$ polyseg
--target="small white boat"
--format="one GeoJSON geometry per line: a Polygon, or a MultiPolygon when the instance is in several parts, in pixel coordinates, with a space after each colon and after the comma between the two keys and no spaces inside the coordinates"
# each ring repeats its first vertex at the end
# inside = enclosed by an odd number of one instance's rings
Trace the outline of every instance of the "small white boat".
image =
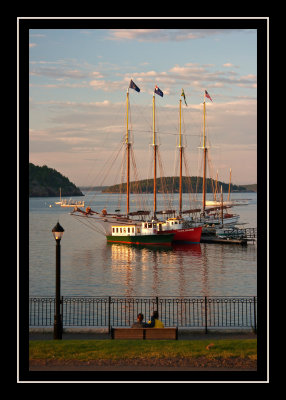
{"type": "Polygon", "coordinates": [[[60,205],[62,207],[84,207],[85,202],[83,201],[75,201],[70,198],[69,200],[61,198],[61,187],[60,189],[60,201],[55,202],[56,205],[60,205]]]}
{"type": "Polygon", "coordinates": [[[66,199],[62,201],[60,205],[62,206],[60,207],[84,207],[85,202],[83,201],[77,201],[71,200],[73,199],[67,200],[66,199]]]}
{"type": "MultiPolygon", "coordinates": [[[[224,205],[227,206],[231,206],[246,205],[248,204],[248,200],[247,200],[241,199],[243,200],[238,200],[224,201],[224,205]]],[[[221,202],[220,201],[212,200],[206,200],[205,204],[207,205],[205,206],[220,206],[221,202]]]]}

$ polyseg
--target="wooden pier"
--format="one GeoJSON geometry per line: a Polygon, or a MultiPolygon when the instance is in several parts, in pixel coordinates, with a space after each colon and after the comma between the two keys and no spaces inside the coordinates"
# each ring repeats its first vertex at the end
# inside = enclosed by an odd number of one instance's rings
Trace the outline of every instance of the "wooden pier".
{"type": "Polygon", "coordinates": [[[247,228],[243,229],[233,228],[230,231],[228,228],[228,234],[224,237],[218,236],[216,233],[216,229],[212,227],[203,228],[203,232],[201,238],[201,243],[211,243],[230,244],[234,244],[247,245],[248,241],[254,243],[256,239],[257,235],[257,228],[247,228]]]}
{"type": "Polygon", "coordinates": [[[203,235],[202,234],[200,243],[210,243],[229,244],[234,244],[247,245],[248,240],[246,238],[240,239],[222,238],[210,235],[203,235]]]}

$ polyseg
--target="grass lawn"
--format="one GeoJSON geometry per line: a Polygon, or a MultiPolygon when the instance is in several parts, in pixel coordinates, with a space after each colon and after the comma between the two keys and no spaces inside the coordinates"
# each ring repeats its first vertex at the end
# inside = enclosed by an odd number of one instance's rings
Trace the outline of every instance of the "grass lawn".
{"type": "Polygon", "coordinates": [[[29,346],[29,352],[30,360],[42,359],[51,360],[78,360],[85,361],[106,359],[109,360],[140,359],[173,358],[180,357],[193,358],[204,357],[212,359],[245,358],[253,360],[257,360],[257,339],[227,340],[180,340],[176,341],[168,340],[87,340],[49,340],[45,341],[41,340],[31,340],[29,346]]]}

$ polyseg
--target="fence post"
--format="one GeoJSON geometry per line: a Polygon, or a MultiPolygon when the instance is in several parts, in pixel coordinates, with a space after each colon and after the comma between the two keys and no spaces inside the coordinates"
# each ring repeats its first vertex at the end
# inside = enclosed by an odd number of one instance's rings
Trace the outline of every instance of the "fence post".
{"type": "Polygon", "coordinates": [[[207,296],[205,296],[205,334],[209,333],[208,332],[207,327],[207,296]]]}
{"type": "Polygon", "coordinates": [[[255,335],[257,333],[256,318],[256,300],[254,295],[254,331],[255,335]]]}
{"type": "Polygon", "coordinates": [[[64,304],[63,300],[63,296],[61,296],[60,305],[61,305],[61,309],[62,323],[62,327],[63,325],[64,318],[63,311],[63,302],[64,304]]]}
{"type": "Polygon", "coordinates": [[[111,328],[110,323],[111,317],[110,313],[111,315],[111,296],[109,296],[108,299],[108,331],[109,335],[111,332],[111,328]]]}

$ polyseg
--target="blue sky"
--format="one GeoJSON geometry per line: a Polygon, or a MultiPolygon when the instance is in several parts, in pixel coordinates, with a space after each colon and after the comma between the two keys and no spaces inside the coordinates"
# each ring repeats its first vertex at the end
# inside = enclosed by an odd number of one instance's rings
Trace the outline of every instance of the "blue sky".
{"type": "Polygon", "coordinates": [[[156,124],[165,176],[173,175],[178,133],[178,106],[182,87],[185,92],[188,106],[183,105],[183,130],[185,150],[191,175],[201,175],[200,167],[203,102],[203,93],[206,88],[214,102],[207,101],[207,134],[210,158],[208,175],[212,177],[218,172],[220,180],[228,181],[229,169],[232,168],[232,181],[236,184],[256,183],[257,125],[257,33],[255,29],[94,29],[30,29],[29,65],[30,129],[30,162],[55,168],[77,185],[113,184],[117,178],[114,173],[102,183],[98,174],[106,160],[113,154],[124,135],[126,123],[126,92],[131,78],[141,88],[140,94],[130,88],[130,96],[132,141],[140,178],[149,178],[149,167],[145,164],[149,161],[152,130],[152,94],[156,84],[165,93],[163,98],[156,96],[156,124]]]}

